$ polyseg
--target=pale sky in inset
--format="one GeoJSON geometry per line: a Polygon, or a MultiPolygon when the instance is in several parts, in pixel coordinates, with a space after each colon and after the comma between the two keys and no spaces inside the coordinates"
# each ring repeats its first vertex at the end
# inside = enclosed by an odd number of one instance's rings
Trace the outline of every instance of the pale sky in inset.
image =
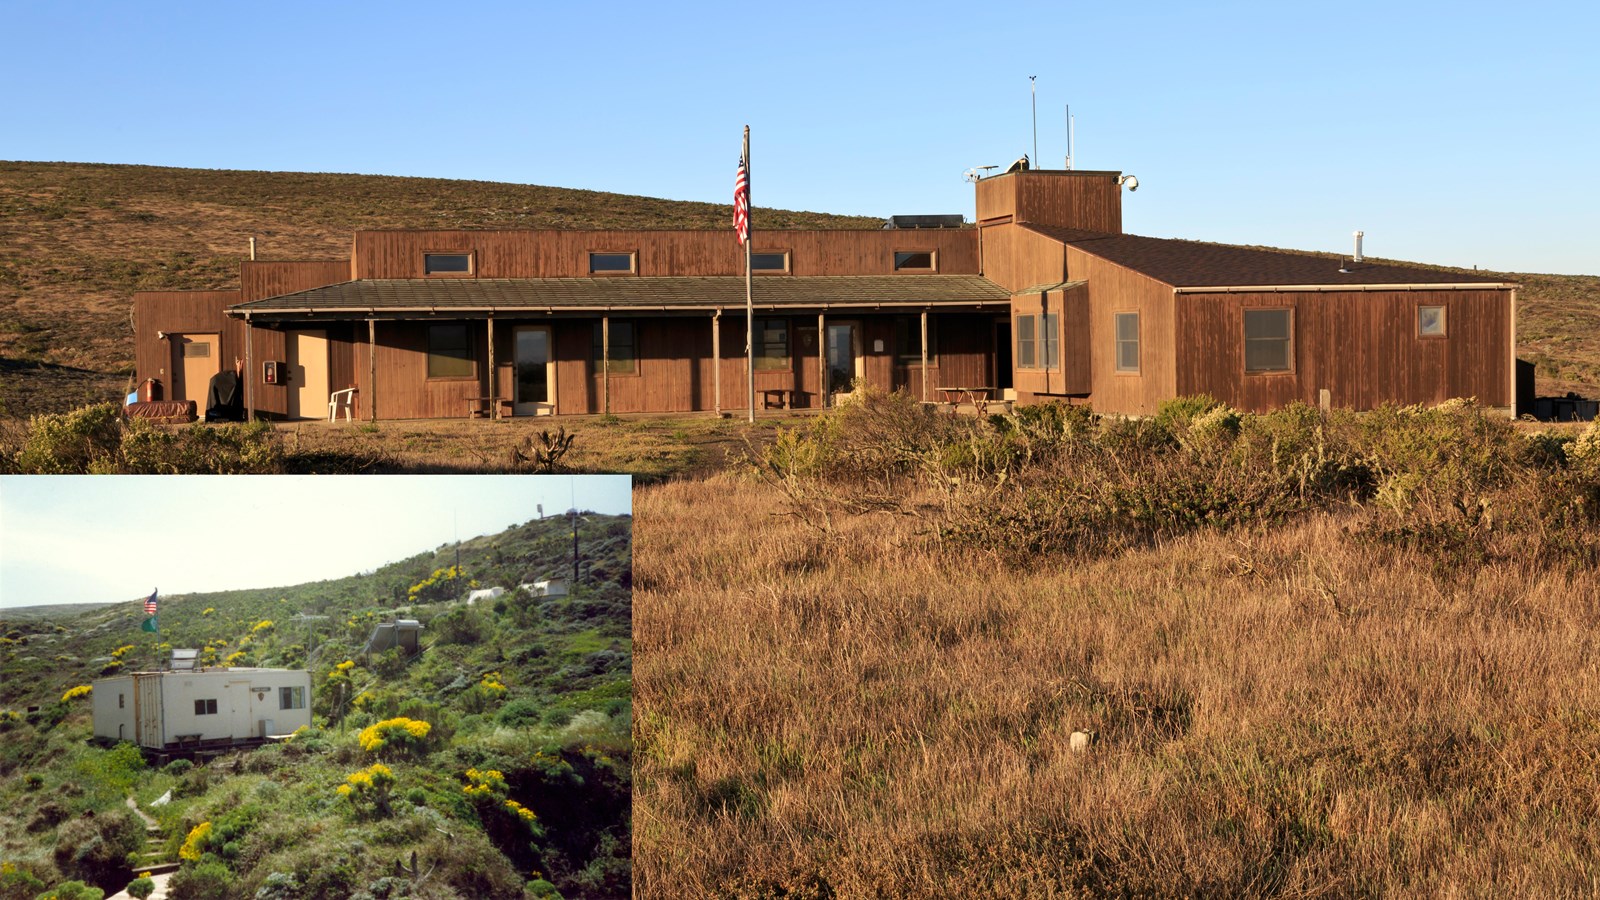
{"type": "Polygon", "coordinates": [[[496,533],[535,518],[540,504],[548,517],[573,507],[608,514],[632,513],[630,476],[474,476],[7,476],[0,479],[0,608],[60,603],[133,601],[158,588],[162,595],[290,585],[349,576],[460,540],[496,533]]]}

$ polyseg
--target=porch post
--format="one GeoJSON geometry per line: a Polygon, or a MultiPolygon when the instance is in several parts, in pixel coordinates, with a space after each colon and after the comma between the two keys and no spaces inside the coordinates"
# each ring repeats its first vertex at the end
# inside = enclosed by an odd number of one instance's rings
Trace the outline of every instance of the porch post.
{"type": "Polygon", "coordinates": [[[826,358],[826,340],[825,311],[818,311],[818,351],[819,373],[819,408],[828,408],[828,376],[826,358]]]}
{"type": "Polygon", "coordinates": [[[720,308],[712,313],[713,368],[714,396],[715,411],[720,419],[722,411],[721,372],[720,359],[720,308]]]}
{"type": "Polygon", "coordinates": [[[489,418],[492,420],[500,418],[497,400],[497,375],[495,365],[494,318],[492,311],[487,317],[487,333],[488,349],[487,353],[488,369],[488,379],[487,392],[489,407],[489,418]]]}
{"type": "Polygon", "coordinates": [[[254,421],[254,389],[253,328],[248,312],[245,312],[245,353],[244,390],[246,409],[246,422],[254,421]]]}
{"type": "Polygon", "coordinates": [[[603,409],[605,414],[609,415],[611,411],[610,405],[609,382],[609,315],[602,315],[602,370],[603,398],[604,402],[603,409]]]}
{"type": "Polygon", "coordinates": [[[376,423],[376,353],[375,330],[375,318],[369,317],[367,321],[369,328],[369,376],[368,381],[369,395],[368,399],[369,421],[376,423]]]}
{"type": "Polygon", "coordinates": [[[922,402],[928,402],[928,312],[925,307],[920,314],[921,342],[921,382],[922,402]]]}

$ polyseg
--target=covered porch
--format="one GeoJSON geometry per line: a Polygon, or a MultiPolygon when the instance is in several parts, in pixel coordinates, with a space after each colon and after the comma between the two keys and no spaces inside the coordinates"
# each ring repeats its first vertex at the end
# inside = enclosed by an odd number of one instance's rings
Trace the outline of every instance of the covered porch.
{"type": "Polygon", "coordinates": [[[905,388],[923,400],[936,400],[945,384],[992,384],[997,377],[1009,321],[1009,293],[979,276],[816,276],[758,280],[753,307],[754,340],[748,349],[743,278],[712,277],[399,280],[358,280],[232,306],[227,314],[244,322],[249,415],[276,418],[320,418],[329,414],[329,395],[343,391],[354,398],[354,417],[362,420],[738,410],[776,408],[821,408],[859,379],[885,389],[905,388]]]}

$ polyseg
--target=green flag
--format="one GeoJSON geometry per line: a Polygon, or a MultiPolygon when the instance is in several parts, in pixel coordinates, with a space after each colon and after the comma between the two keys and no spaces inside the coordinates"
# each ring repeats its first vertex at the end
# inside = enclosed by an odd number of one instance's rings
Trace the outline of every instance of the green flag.
{"type": "Polygon", "coordinates": [[[141,626],[141,630],[148,632],[158,632],[159,630],[156,617],[153,616],[146,619],[141,626]]]}

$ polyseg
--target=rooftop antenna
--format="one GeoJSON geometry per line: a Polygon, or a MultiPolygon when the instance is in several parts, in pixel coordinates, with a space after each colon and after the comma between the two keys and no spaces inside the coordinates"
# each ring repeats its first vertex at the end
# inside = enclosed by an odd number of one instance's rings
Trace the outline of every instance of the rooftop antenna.
{"type": "Polygon", "coordinates": [[[1070,171],[1073,167],[1074,133],[1074,126],[1073,119],[1070,113],[1070,103],[1065,108],[1066,112],[1068,145],[1068,150],[1066,158],[1066,169],[1070,171]]]}
{"type": "Polygon", "coordinates": [[[1038,160],[1037,137],[1037,114],[1036,91],[1036,75],[1030,75],[1030,91],[1032,102],[1033,136],[1033,154],[1032,159],[1038,160]]]}

